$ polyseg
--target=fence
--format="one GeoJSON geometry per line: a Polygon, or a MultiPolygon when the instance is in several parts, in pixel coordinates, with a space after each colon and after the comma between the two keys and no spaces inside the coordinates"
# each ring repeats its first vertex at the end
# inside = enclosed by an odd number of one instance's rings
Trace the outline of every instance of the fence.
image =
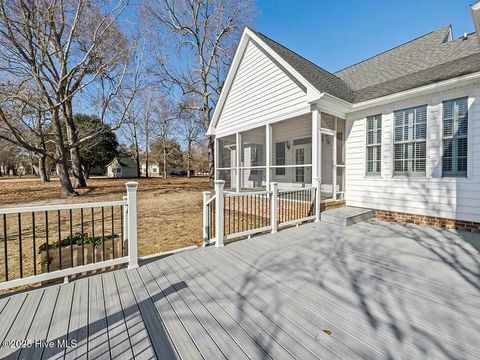
{"type": "Polygon", "coordinates": [[[0,216],[2,220],[0,237],[3,241],[3,251],[0,255],[0,277],[3,276],[3,280],[0,284],[0,290],[66,277],[126,263],[132,268],[138,267],[137,250],[137,214],[136,195],[138,182],[126,182],[127,196],[118,201],[31,207],[8,208],[0,209],[0,216]]]}
{"type": "Polygon", "coordinates": [[[224,181],[215,181],[215,194],[212,198],[209,192],[204,192],[204,198],[203,234],[204,246],[215,242],[216,246],[222,246],[224,241],[247,236],[268,231],[275,233],[278,229],[311,220],[320,221],[320,191],[319,193],[320,180],[317,178],[316,187],[283,191],[279,191],[277,183],[271,183],[270,190],[242,193],[227,193],[223,191],[224,181]]]}

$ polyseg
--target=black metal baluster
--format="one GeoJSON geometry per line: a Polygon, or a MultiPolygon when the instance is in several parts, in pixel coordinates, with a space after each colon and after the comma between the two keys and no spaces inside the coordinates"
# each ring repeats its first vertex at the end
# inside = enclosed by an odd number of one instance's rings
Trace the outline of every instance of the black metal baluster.
{"type": "Polygon", "coordinates": [[[35,214],[36,213],[32,212],[32,233],[33,251],[33,265],[34,275],[38,274],[37,273],[36,268],[36,231],[35,218],[35,214]]]}
{"type": "Polygon", "coordinates": [[[48,215],[48,211],[45,211],[45,228],[46,246],[46,258],[47,264],[46,262],[47,268],[47,273],[50,272],[50,267],[49,248],[49,232],[48,215]]]}
{"type": "Polygon", "coordinates": [[[74,264],[73,266],[73,218],[72,209],[70,209],[69,212],[69,221],[70,239],[70,257],[71,267],[73,268],[74,264]]]}
{"type": "Polygon", "coordinates": [[[229,215],[228,222],[228,234],[231,234],[231,199],[233,198],[229,197],[228,200],[228,217],[229,215]]]}
{"type": "Polygon", "coordinates": [[[84,232],[84,213],[83,208],[80,209],[81,221],[81,230],[82,246],[81,244],[82,250],[82,265],[85,265],[85,250],[84,245],[85,241],[84,232]]]}
{"type": "Polygon", "coordinates": [[[6,214],[3,214],[3,226],[4,246],[4,253],[5,273],[5,281],[8,281],[8,251],[7,240],[8,242],[7,235],[7,229],[6,218],[6,214]]]}
{"type": "Polygon", "coordinates": [[[94,213],[94,209],[92,206],[91,211],[91,217],[92,221],[91,228],[92,232],[91,236],[92,246],[92,262],[95,263],[96,261],[95,242],[95,232],[94,219],[95,221],[94,213]]]}
{"type": "MultiPolygon", "coordinates": [[[[223,231],[225,235],[226,227],[225,219],[226,217],[226,211],[225,202],[224,200],[223,213],[223,220],[224,218],[223,225],[223,231]]],[[[225,198],[224,199],[225,201],[225,198]]]]}
{"type": "Polygon", "coordinates": [[[124,235],[125,237],[124,230],[124,209],[125,205],[122,205],[120,209],[120,213],[121,225],[120,223],[121,231],[121,255],[123,258],[124,254],[124,235]]]}
{"type": "Polygon", "coordinates": [[[102,252],[103,250],[102,258],[104,262],[105,260],[105,223],[104,212],[104,208],[102,205],[101,210],[101,214],[102,220],[101,218],[102,228],[102,252]]]}
{"type": "Polygon", "coordinates": [[[18,231],[19,251],[19,266],[20,278],[23,278],[23,259],[22,244],[21,217],[21,213],[18,213],[18,231]]]}
{"type": "Polygon", "coordinates": [[[61,240],[61,225],[60,210],[57,211],[58,229],[58,243],[59,261],[59,268],[61,271],[62,267],[62,263],[61,248],[62,247],[61,240]]]}
{"type": "Polygon", "coordinates": [[[115,252],[114,231],[114,206],[111,206],[111,228],[112,246],[112,259],[115,259],[115,252]]]}

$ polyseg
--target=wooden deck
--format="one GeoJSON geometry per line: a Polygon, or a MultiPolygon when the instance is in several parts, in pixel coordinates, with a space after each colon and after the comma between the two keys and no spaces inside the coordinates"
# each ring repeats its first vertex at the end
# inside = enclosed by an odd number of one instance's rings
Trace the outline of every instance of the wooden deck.
{"type": "Polygon", "coordinates": [[[44,358],[201,359],[336,359],[398,359],[480,359],[480,236],[422,227],[393,225],[371,220],[347,228],[326,223],[310,224],[230,244],[221,249],[213,248],[198,249],[151,261],[134,270],[119,270],[71,282],[0,298],[0,358],[44,358]],[[38,341],[31,346],[8,345],[15,340],[38,341]]]}

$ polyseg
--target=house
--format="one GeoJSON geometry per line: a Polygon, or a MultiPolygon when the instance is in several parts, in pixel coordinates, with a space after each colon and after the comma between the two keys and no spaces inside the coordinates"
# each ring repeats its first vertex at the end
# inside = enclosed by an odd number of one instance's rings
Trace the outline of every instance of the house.
{"type": "Polygon", "coordinates": [[[137,177],[137,173],[136,160],[131,157],[115,157],[107,166],[107,176],[111,178],[126,178],[137,177]]]}
{"type": "Polygon", "coordinates": [[[321,200],[345,200],[347,205],[374,209],[376,216],[439,225],[454,223],[461,227],[480,222],[480,3],[471,6],[476,32],[455,39],[451,25],[443,27],[334,73],[327,71],[266,36],[247,27],[243,33],[207,133],[215,136],[215,179],[225,180],[225,190],[237,192],[267,189],[273,181],[282,189],[316,187],[315,178],[321,178],[321,200]]]}
{"type": "MultiPolygon", "coordinates": [[[[163,173],[163,169],[161,169],[159,164],[155,164],[149,163],[148,168],[148,175],[151,176],[161,176],[163,173]]],[[[146,162],[142,162],[141,167],[142,175],[144,176],[146,175],[147,165],[146,167],[146,162]]]]}

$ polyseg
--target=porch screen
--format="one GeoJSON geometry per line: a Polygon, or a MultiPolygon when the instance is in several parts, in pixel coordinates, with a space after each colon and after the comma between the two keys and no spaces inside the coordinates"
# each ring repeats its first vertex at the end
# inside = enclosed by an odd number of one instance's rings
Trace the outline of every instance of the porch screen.
{"type": "Polygon", "coordinates": [[[443,153],[442,162],[443,176],[448,177],[467,177],[467,159],[468,141],[467,137],[468,133],[468,98],[461,98],[443,102],[443,153]]]}
{"type": "Polygon", "coordinates": [[[367,175],[381,175],[381,155],[382,123],[381,115],[376,115],[374,116],[367,117],[367,137],[366,141],[367,151],[367,161],[366,165],[367,171],[367,175]]]}
{"type": "Polygon", "coordinates": [[[426,146],[427,112],[427,105],[402,110],[394,112],[394,123],[395,127],[394,134],[394,175],[419,176],[426,176],[426,146]]]}
{"type": "MultiPolygon", "coordinates": [[[[285,165],[286,161],[285,156],[285,142],[279,142],[275,144],[275,165],[281,166],[285,165]]],[[[275,174],[278,175],[282,175],[282,176],[286,174],[286,169],[284,168],[275,168],[275,174]]]]}

